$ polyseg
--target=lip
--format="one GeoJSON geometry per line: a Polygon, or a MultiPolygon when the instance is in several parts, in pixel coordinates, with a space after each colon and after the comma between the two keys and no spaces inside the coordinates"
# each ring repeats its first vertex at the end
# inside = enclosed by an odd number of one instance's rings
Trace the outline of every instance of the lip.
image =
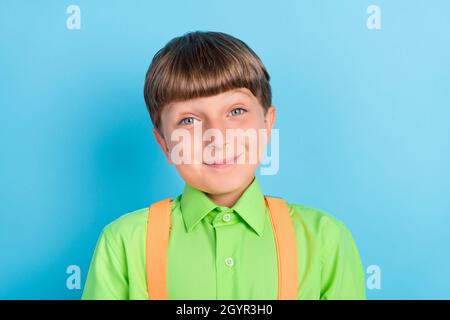
{"type": "Polygon", "coordinates": [[[235,165],[237,161],[237,159],[242,155],[240,154],[231,159],[228,159],[223,162],[215,162],[210,164],[206,163],[202,163],[205,165],[212,168],[221,169],[227,168],[235,165]]]}

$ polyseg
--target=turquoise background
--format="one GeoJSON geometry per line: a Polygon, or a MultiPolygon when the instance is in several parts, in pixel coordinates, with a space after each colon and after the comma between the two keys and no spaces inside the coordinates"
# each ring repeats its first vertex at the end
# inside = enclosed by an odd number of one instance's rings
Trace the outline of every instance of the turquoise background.
{"type": "Polygon", "coordinates": [[[381,290],[366,290],[369,299],[450,299],[450,141],[450,1],[443,1],[197,1],[2,1],[0,5],[0,299],[79,299],[82,291],[66,289],[66,267],[80,265],[83,284],[95,244],[102,227],[122,214],[144,207],[161,198],[175,196],[182,191],[183,183],[173,167],[169,167],[151,133],[151,123],[142,97],[144,75],[155,52],[172,38],[188,31],[208,30],[228,32],[249,44],[263,60],[272,77],[273,103],[278,109],[276,127],[280,129],[280,170],[277,175],[259,177],[266,194],[283,196],[287,201],[304,204],[325,210],[344,222],[351,230],[360,251],[364,266],[377,265],[381,267],[381,290]],[[66,9],[71,3],[81,7],[81,30],[68,30],[66,9]],[[381,30],[368,30],[366,9],[371,3],[381,7],[381,30]]]}

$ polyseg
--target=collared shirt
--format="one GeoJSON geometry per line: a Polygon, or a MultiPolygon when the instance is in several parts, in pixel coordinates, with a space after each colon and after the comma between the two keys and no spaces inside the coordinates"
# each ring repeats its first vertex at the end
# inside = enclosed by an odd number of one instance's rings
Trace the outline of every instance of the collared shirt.
{"type": "MultiPolygon", "coordinates": [[[[269,215],[259,183],[256,177],[231,208],[216,205],[205,193],[187,184],[182,193],[172,200],[171,223],[167,267],[167,282],[169,299],[277,299],[278,290],[276,249],[269,215]]],[[[359,253],[349,230],[343,223],[326,212],[300,204],[287,203],[294,228],[298,252],[298,299],[365,299],[365,279],[359,253]]],[[[146,279],[145,257],[148,208],[143,208],[120,217],[105,227],[98,240],[87,277],[82,299],[148,299],[146,279]]]]}

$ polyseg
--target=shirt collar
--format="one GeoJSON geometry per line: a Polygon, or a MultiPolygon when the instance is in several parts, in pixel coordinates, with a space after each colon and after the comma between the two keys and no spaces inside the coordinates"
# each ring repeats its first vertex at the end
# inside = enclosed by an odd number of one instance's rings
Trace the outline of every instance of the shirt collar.
{"type": "MultiPolygon", "coordinates": [[[[231,209],[234,209],[260,237],[264,231],[266,207],[264,197],[257,179],[255,175],[253,180],[240,197],[231,209]]],[[[200,221],[210,212],[219,206],[212,201],[204,192],[186,183],[182,195],[180,202],[181,210],[185,225],[188,232],[191,232],[200,221]]]]}

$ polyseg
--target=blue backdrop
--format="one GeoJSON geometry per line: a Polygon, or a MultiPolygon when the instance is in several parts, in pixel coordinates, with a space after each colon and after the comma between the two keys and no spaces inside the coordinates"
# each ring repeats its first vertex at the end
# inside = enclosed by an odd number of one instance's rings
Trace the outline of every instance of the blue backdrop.
{"type": "Polygon", "coordinates": [[[67,268],[72,265],[79,266],[83,286],[96,241],[102,227],[122,214],[144,207],[164,197],[173,197],[182,191],[183,183],[173,167],[168,166],[151,132],[151,123],[142,97],[144,76],[153,54],[173,37],[195,30],[211,30],[229,33],[245,41],[259,54],[271,74],[274,104],[278,109],[276,127],[280,129],[280,169],[277,175],[258,177],[266,194],[280,195],[290,202],[300,203],[325,210],[344,222],[352,232],[369,278],[372,265],[381,271],[381,287],[366,290],[369,299],[450,298],[450,231],[450,25],[448,1],[237,1],[25,1],[1,0],[0,7],[0,299],[79,299],[82,289],[67,287],[67,268]],[[369,29],[366,22],[371,15],[366,10],[372,3],[380,8],[381,29],[369,29]],[[80,9],[80,28],[71,29],[66,23],[71,16],[70,4],[80,9]]]}

